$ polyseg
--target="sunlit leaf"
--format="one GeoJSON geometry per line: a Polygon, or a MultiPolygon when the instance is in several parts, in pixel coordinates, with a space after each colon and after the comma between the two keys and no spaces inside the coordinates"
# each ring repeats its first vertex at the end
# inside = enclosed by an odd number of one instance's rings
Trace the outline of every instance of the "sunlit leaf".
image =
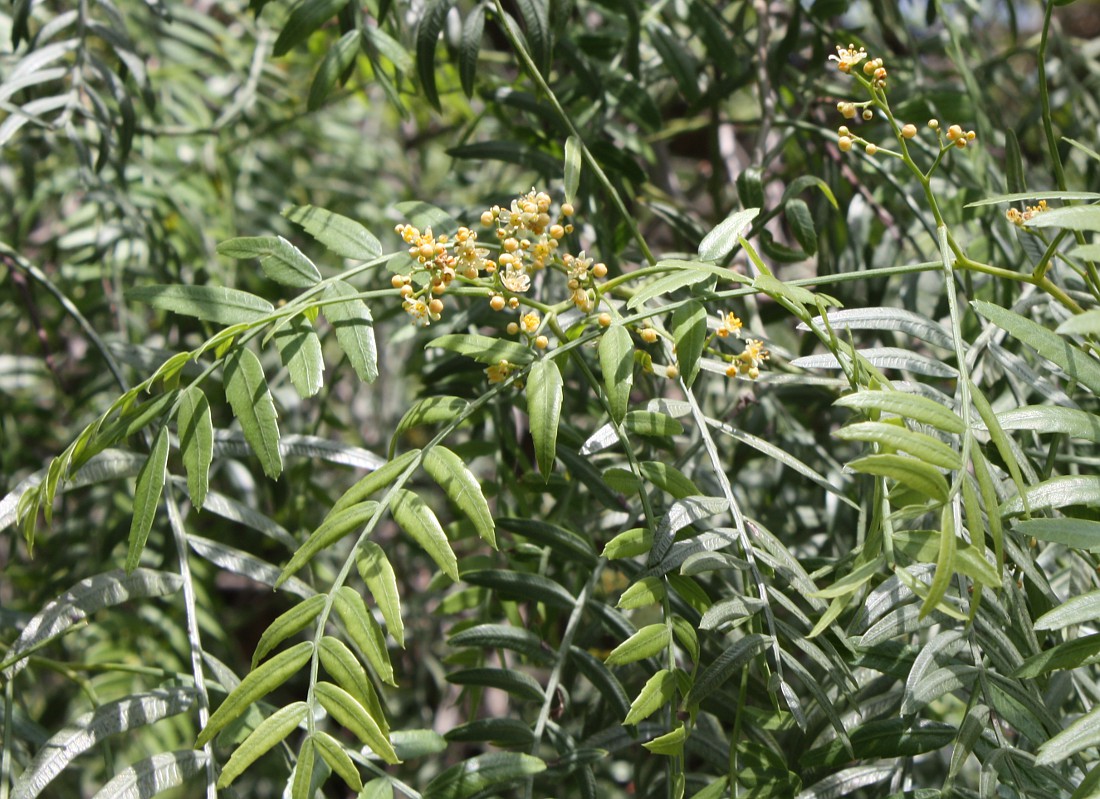
{"type": "Polygon", "coordinates": [[[148,459],[138,475],[134,498],[133,515],[128,540],[128,550],[125,566],[127,572],[133,572],[138,566],[159,505],[167,474],[166,470],[169,447],[168,427],[162,427],[155,440],[148,459]]]}
{"type": "Polygon", "coordinates": [[[364,541],[357,559],[357,567],[360,575],[378,606],[389,631],[400,647],[404,647],[404,628],[401,612],[400,597],[395,572],[383,549],[372,541],[364,541]]]}
{"type": "Polygon", "coordinates": [[[351,641],[355,644],[382,681],[390,685],[396,685],[393,668],[389,655],[384,633],[359,594],[348,586],[342,586],[333,594],[333,609],[342,621],[351,641]]]}
{"type": "Polygon", "coordinates": [[[314,690],[318,700],[336,721],[352,732],[386,762],[393,764],[400,762],[388,738],[366,711],[353,697],[341,688],[331,683],[321,681],[315,685],[314,690]]]}
{"type": "Polygon", "coordinates": [[[213,454],[213,430],[211,412],[207,398],[198,386],[192,386],[181,392],[177,423],[182,458],[187,475],[188,490],[192,505],[197,509],[203,508],[209,487],[209,471],[213,454]]]}
{"type": "Polygon", "coordinates": [[[437,445],[426,452],[422,464],[424,468],[440,486],[451,500],[472,522],[480,537],[492,546],[496,547],[495,526],[491,511],[478,481],[466,466],[464,461],[452,451],[441,445],[437,445]]]}
{"type": "Polygon", "coordinates": [[[526,387],[527,407],[535,453],[539,469],[545,480],[549,480],[556,456],[558,431],[563,401],[564,382],[559,367],[555,361],[545,357],[534,364],[529,373],[526,387]]]}
{"type": "Polygon", "coordinates": [[[260,361],[254,353],[245,347],[239,347],[228,356],[224,365],[225,393],[247,441],[253,451],[257,455],[266,475],[276,480],[282,472],[282,459],[278,444],[280,436],[275,408],[260,361]]]}
{"type": "Polygon", "coordinates": [[[489,788],[532,776],[546,770],[545,762],[538,758],[527,754],[504,752],[496,752],[477,756],[449,768],[437,776],[428,784],[423,793],[424,799],[467,799],[489,788]]]}
{"type": "Polygon", "coordinates": [[[283,285],[298,288],[308,288],[319,282],[322,277],[312,262],[296,247],[281,237],[243,237],[231,239],[220,243],[217,248],[218,253],[237,259],[258,258],[265,274],[273,280],[283,285]]]}
{"type": "Polygon", "coordinates": [[[295,702],[278,710],[256,727],[234,752],[222,768],[217,783],[219,789],[226,788],[257,759],[281,742],[307,718],[309,709],[305,702],[295,702]]]}
{"type": "Polygon", "coordinates": [[[182,750],[155,754],[123,769],[96,793],[93,799],[145,799],[181,785],[206,767],[208,756],[204,751],[182,750]]]}
{"type": "Polygon", "coordinates": [[[378,377],[378,356],[371,313],[354,287],[338,279],[326,286],[324,295],[326,300],[337,300],[343,297],[343,301],[329,302],[323,306],[323,313],[332,325],[341,348],[347,356],[358,377],[364,382],[371,383],[378,377]]]}
{"type": "Polygon", "coordinates": [[[375,236],[363,225],[345,216],[310,205],[288,207],[282,213],[287,219],[300,225],[316,240],[336,255],[353,260],[367,261],[379,257],[382,252],[381,245],[375,236]]]}
{"type": "Polygon", "coordinates": [[[664,624],[652,624],[641,628],[628,639],[613,649],[604,662],[608,666],[621,666],[656,655],[668,646],[671,640],[671,634],[669,628],[664,624]]]}
{"type": "Polygon", "coordinates": [[[391,512],[398,525],[424,549],[446,575],[456,582],[459,578],[457,559],[437,518],[430,508],[417,494],[401,488],[396,493],[391,505],[391,512]]]}

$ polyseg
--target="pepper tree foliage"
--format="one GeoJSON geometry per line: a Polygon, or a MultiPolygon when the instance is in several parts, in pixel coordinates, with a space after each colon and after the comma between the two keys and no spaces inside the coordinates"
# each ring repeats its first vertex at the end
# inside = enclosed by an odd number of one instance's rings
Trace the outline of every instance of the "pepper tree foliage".
{"type": "Polygon", "coordinates": [[[1085,797],[1097,785],[1096,574],[1100,370],[1097,177],[1094,41],[1080,39],[1080,6],[1024,5],[576,0],[243,3],[13,1],[1,11],[3,353],[0,357],[3,557],[0,666],[4,714],[0,796],[424,796],[1085,797]]]}

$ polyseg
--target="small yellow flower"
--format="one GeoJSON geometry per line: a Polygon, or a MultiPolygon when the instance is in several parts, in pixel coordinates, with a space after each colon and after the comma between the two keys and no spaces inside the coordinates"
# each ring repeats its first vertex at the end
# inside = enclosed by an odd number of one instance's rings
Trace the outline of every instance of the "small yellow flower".
{"type": "Polygon", "coordinates": [[[756,379],[759,375],[759,367],[770,358],[770,354],[764,347],[762,341],[755,339],[747,339],[745,343],[745,350],[735,358],[735,363],[740,374],[746,375],[752,379],[756,379]]]}
{"type": "Polygon", "coordinates": [[[521,325],[524,331],[529,334],[535,333],[539,327],[540,321],[539,315],[535,312],[529,312],[522,317],[521,321],[521,325]]]}
{"type": "Polygon", "coordinates": [[[727,312],[725,315],[719,314],[719,325],[716,331],[716,335],[721,338],[725,338],[732,334],[736,337],[739,337],[743,322],[732,312],[727,312]]]}
{"type": "Polygon", "coordinates": [[[1044,200],[1040,200],[1037,205],[1026,206],[1023,213],[1012,207],[1006,211],[1006,217],[1014,224],[1021,227],[1027,224],[1027,222],[1035,216],[1048,210],[1048,203],[1044,200]]]}
{"type": "Polygon", "coordinates": [[[522,293],[527,291],[530,287],[530,277],[521,269],[516,269],[509,264],[501,278],[501,281],[505,288],[516,293],[522,293]]]}
{"type": "Polygon", "coordinates": [[[490,383],[502,383],[509,377],[516,367],[506,360],[502,359],[501,361],[486,368],[485,372],[490,383]]]}

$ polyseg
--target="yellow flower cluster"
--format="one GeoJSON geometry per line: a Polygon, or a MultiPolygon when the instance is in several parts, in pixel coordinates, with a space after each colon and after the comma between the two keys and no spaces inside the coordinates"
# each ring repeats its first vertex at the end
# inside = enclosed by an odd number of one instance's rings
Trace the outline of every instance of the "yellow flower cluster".
{"type": "Polygon", "coordinates": [[[1006,211],[1006,216],[1010,222],[1018,226],[1025,226],[1029,220],[1035,216],[1048,210],[1048,203],[1044,200],[1040,200],[1038,204],[1026,206],[1025,210],[1021,212],[1015,208],[1011,208],[1006,211]]]}
{"type": "Polygon", "coordinates": [[[733,361],[727,369],[726,374],[731,377],[741,374],[755,380],[759,377],[761,364],[770,358],[770,353],[764,347],[762,341],[755,339],[746,339],[743,352],[734,357],[733,361]]]}
{"type": "Polygon", "coordinates": [[[435,236],[429,226],[422,232],[413,225],[398,224],[394,229],[410,247],[408,251],[417,264],[409,274],[395,274],[391,279],[391,285],[400,290],[404,309],[417,324],[427,325],[440,319],[444,306],[441,296],[458,275],[468,280],[477,279],[482,271],[489,273],[496,271],[496,264],[487,258],[490,250],[477,246],[477,234],[465,227],[459,228],[452,239],[446,235],[435,236]],[[413,286],[413,276],[425,272],[426,282],[419,290],[413,286]]]}

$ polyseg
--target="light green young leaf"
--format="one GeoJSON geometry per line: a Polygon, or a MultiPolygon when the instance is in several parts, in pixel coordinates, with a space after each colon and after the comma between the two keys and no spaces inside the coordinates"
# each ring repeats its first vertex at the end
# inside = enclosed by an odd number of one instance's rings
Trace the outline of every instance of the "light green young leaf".
{"type": "Polygon", "coordinates": [[[622,422],[627,431],[640,435],[659,437],[664,437],[678,435],[683,433],[683,426],[677,419],[659,412],[643,410],[634,410],[625,414],[622,422]]]}
{"type": "Polygon", "coordinates": [[[537,463],[544,480],[548,481],[552,472],[556,455],[558,430],[563,399],[564,383],[559,367],[555,361],[549,358],[543,358],[533,365],[528,376],[526,391],[528,414],[537,463]]]}
{"type": "Polygon", "coordinates": [[[567,139],[564,146],[564,194],[566,203],[575,203],[580,180],[582,165],[582,144],[578,137],[570,135],[567,139]]]}
{"type": "Polygon", "coordinates": [[[634,357],[634,346],[630,334],[622,324],[614,324],[605,331],[600,340],[598,354],[612,419],[617,423],[621,422],[627,411],[633,383],[634,357]]]}
{"type": "Polygon", "coordinates": [[[217,789],[225,789],[256,760],[282,741],[308,717],[309,708],[305,702],[295,702],[278,710],[258,725],[239,746],[222,768],[217,783],[217,789]]]}
{"type": "Polygon", "coordinates": [[[292,9],[273,47],[273,55],[277,57],[285,55],[293,48],[302,42],[343,9],[349,0],[300,0],[292,9]]]}
{"type": "MultiPolygon", "coordinates": [[[[1061,508],[1073,505],[1096,506],[1100,505],[1100,476],[1092,475],[1073,475],[1053,478],[1028,487],[1026,493],[1027,507],[1031,511],[1061,508]]],[[[1025,511],[1024,497],[1018,495],[1002,504],[1000,511],[1003,516],[1019,515],[1025,511]]]]}
{"type": "Polygon", "coordinates": [[[351,650],[340,640],[331,636],[324,636],[321,641],[318,652],[321,664],[335,682],[357,700],[370,715],[384,735],[389,735],[389,728],[381,701],[365,670],[351,650]]]}
{"type": "Polygon", "coordinates": [[[364,541],[357,559],[357,566],[360,575],[374,599],[386,623],[387,628],[400,647],[404,648],[404,628],[401,613],[400,599],[395,572],[383,549],[373,541],[364,541]]]}
{"type": "Polygon", "coordinates": [[[129,301],[147,304],[155,308],[224,325],[231,325],[254,322],[272,313],[275,307],[268,301],[247,292],[223,287],[175,284],[136,287],[129,289],[124,294],[129,301]]]}
{"type": "Polygon", "coordinates": [[[656,576],[648,576],[631,585],[623,592],[615,606],[623,611],[661,602],[666,594],[665,582],[656,576]]]}
{"type": "Polygon", "coordinates": [[[209,471],[213,454],[213,428],[210,408],[206,396],[198,386],[191,386],[182,392],[177,418],[177,426],[183,463],[186,471],[188,489],[191,502],[196,510],[201,510],[206,499],[209,486],[209,471]]]}
{"type": "Polygon", "coordinates": [[[155,754],[122,770],[96,793],[93,799],[145,799],[181,785],[206,767],[208,756],[204,751],[182,750],[155,754]]]}
{"type": "Polygon", "coordinates": [[[166,478],[167,459],[169,448],[169,437],[167,427],[162,427],[155,440],[148,459],[138,474],[133,505],[133,515],[128,540],[128,550],[125,566],[127,573],[133,572],[138,566],[159,505],[166,478]]]}
{"type": "Polygon", "coordinates": [[[317,594],[301,602],[279,616],[265,629],[256,646],[252,659],[251,668],[255,668],[271,650],[291,636],[303,629],[318,616],[327,601],[324,594],[317,594]]]}
{"type": "Polygon", "coordinates": [[[686,728],[681,721],[674,729],[643,744],[644,748],[655,754],[673,757],[682,756],[686,739],[686,728]]]}
{"type": "Polygon", "coordinates": [[[653,535],[652,531],[645,528],[632,528],[616,535],[605,545],[602,556],[612,560],[628,558],[648,553],[652,547],[653,535]]]}
{"type": "Polygon", "coordinates": [[[717,261],[723,259],[737,246],[739,238],[748,232],[749,227],[760,211],[757,207],[736,211],[704,237],[699,246],[698,252],[701,259],[708,261],[717,261]]]}
{"type": "Polygon", "coordinates": [[[371,232],[358,222],[336,213],[310,205],[292,206],[284,210],[283,214],[287,219],[300,225],[316,240],[334,254],[353,260],[366,261],[379,257],[382,252],[381,244],[371,232]]]}
{"type": "Polygon", "coordinates": [[[22,661],[25,656],[99,610],[139,598],[165,596],[176,592],[183,586],[182,578],[174,574],[139,568],[129,573],[116,570],[89,577],[77,583],[64,593],[49,602],[25,625],[21,634],[0,663],[5,678],[10,681],[25,665],[22,661]]]}
{"type": "Polygon", "coordinates": [[[934,576],[921,607],[920,614],[921,619],[925,617],[939,606],[955,573],[956,547],[956,532],[953,521],[953,510],[949,505],[945,505],[941,514],[941,529],[938,536],[939,550],[934,576]]]}
{"type": "Polygon", "coordinates": [[[327,515],[329,517],[353,505],[361,503],[369,496],[374,493],[390,486],[420,455],[420,449],[413,449],[402,454],[375,469],[359,480],[339,498],[327,515]]]}
{"type": "Polygon", "coordinates": [[[961,468],[961,461],[959,453],[939,440],[920,432],[913,431],[899,425],[880,422],[863,422],[849,425],[834,432],[835,437],[848,441],[859,441],[878,444],[894,450],[902,450],[931,465],[953,470],[961,468]]]}
{"type": "Polygon", "coordinates": [[[282,460],[279,448],[279,431],[276,411],[260,361],[254,353],[245,347],[238,347],[225,359],[224,369],[225,395],[240,424],[246,440],[259,459],[265,473],[272,479],[277,479],[282,472],[282,460]]]}
{"type": "Polygon", "coordinates": [[[448,334],[436,338],[425,346],[430,347],[437,347],[468,356],[481,363],[493,365],[505,360],[513,364],[524,365],[529,363],[535,358],[530,348],[517,342],[475,334],[448,334]]]}
{"type": "Polygon", "coordinates": [[[354,530],[363,526],[372,518],[377,510],[378,502],[366,501],[344,508],[329,515],[294,554],[279,577],[275,587],[279,586],[309,561],[316,553],[340,540],[354,530]]]}
{"type": "Polygon", "coordinates": [[[356,799],[394,799],[393,784],[390,780],[381,777],[370,781],[364,787],[356,799]]]}
{"type": "Polygon", "coordinates": [[[683,702],[684,707],[689,708],[697,707],[708,697],[717,690],[743,665],[767,646],[772,639],[768,636],[754,633],[745,636],[732,644],[716,659],[706,667],[696,679],[683,702]]]}
{"type": "Polygon", "coordinates": [[[699,362],[707,337],[707,313],[702,303],[692,300],[677,308],[672,315],[672,332],[676,348],[676,356],[684,384],[690,387],[699,371],[699,362]]]}
{"type": "Polygon", "coordinates": [[[639,308],[652,299],[669,294],[679,289],[700,283],[712,276],[711,271],[700,269],[685,269],[679,268],[670,273],[645,284],[639,288],[627,302],[628,309],[633,310],[639,308]]]}
{"type": "Polygon", "coordinates": [[[864,411],[876,411],[890,413],[906,417],[949,433],[960,434],[965,431],[965,423],[955,412],[928,397],[897,391],[876,390],[878,391],[861,391],[841,397],[833,405],[864,411]]]}
{"type": "Polygon", "coordinates": [[[649,679],[631,705],[630,711],[622,723],[626,725],[635,725],[644,720],[668,703],[676,690],[677,680],[675,673],[666,669],[661,669],[649,679]]]}
{"type": "MultiPolygon", "coordinates": [[[[1064,321],[1056,328],[1055,332],[1061,335],[1076,335],[1083,336],[1100,334],[1100,310],[1095,309],[1070,317],[1064,321]]],[[[1079,258],[1096,261],[1100,261],[1100,244],[1078,246],[1071,254],[1079,258]]]]}
{"type": "Polygon", "coordinates": [[[495,752],[477,756],[449,768],[431,780],[423,794],[423,799],[467,799],[489,788],[518,780],[538,774],[546,770],[546,763],[537,757],[525,754],[509,752],[495,752]]]}
{"type": "Polygon", "coordinates": [[[1092,663],[1100,652],[1100,632],[1063,642],[1029,657],[1010,676],[1025,679],[1032,679],[1056,670],[1068,670],[1076,668],[1087,662],[1092,663]]]}
{"type": "Polygon", "coordinates": [[[896,455],[880,454],[862,457],[848,463],[846,467],[856,472],[886,477],[897,481],[928,497],[941,502],[946,502],[950,491],[944,476],[933,467],[911,457],[896,455]]]}
{"type": "Polygon", "coordinates": [[[291,799],[312,799],[315,793],[312,779],[316,754],[312,737],[307,737],[301,747],[295,764],[291,786],[291,799]]]}
{"type": "Polygon", "coordinates": [[[26,766],[12,786],[12,799],[34,799],[78,756],[111,735],[137,728],[188,710],[197,699],[194,688],[166,687],[147,693],[137,694],[104,704],[92,711],[84,714],[52,736],[40,749],[32,762],[26,766]]]}
{"type": "Polygon", "coordinates": [[[1094,205],[1079,205],[1054,208],[1034,215],[1027,222],[1028,227],[1043,228],[1052,227],[1078,231],[1100,232],[1100,206],[1094,205]]]}
{"type": "Polygon", "coordinates": [[[1033,321],[994,304],[982,301],[972,301],[972,305],[978,313],[1019,340],[1036,350],[1040,355],[1061,367],[1069,376],[1088,388],[1095,394],[1100,394],[1100,361],[1085,352],[1047,328],[1033,321]]]}
{"type": "MultiPolygon", "coordinates": [[[[887,307],[838,309],[828,314],[829,327],[835,330],[851,330],[862,329],[895,331],[905,333],[921,340],[946,349],[953,349],[953,342],[950,332],[937,322],[924,315],[906,309],[887,307]]],[[[815,316],[811,321],[814,326],[821,327],[824,321],[821,316],[815,316]]],[[[801,331],[809,331],[811,326],[801,322],[796,328],[801,331]]]]}
{"type": "Polygon", "coordinates": [[[424,549],[446,575],[457,583],[459,579],[457,559],[436,516],[417,494],[401,488],[396,493],[391,505],[391,512],[397,524],[424,549]]]}
{"type": "Polygon", "coordinates": [[[642,627],[625,641],[612,650],[604,662],[606,666],[620,666],[635,662],[655,655],[667,647],[671,640],[671,634],[667,625],[660,623],[642,627]]]}
{"type": "Polygon", "coordinates": [[[359,649],[362,654],[384,683],[396,686],[393,669],[386,644],[384,633],[359,594],[348,586],[341,586],[333,595],[333,608],[343,623],[350,639],[359,649]]]}
{"type": "Polygon", "coordinates": [[[215,711],[197,738],[196,747],[203,747],[231,722],[243,714],[253,703],[279,686],[301,669],[313,654],[314,647],[312,642],[304,641],[276,655],[248,674],[215,711]]]}
{"type": "Polygon", "coordinates": [[[304,399],[314,396],[323,386],[324,363],[320,341],[308,319],[301,315],[292,318],[287,324],[275,331],[273,337],[283,363],[289,373],[291,381],[299,395],[304,399]]]}
{"type": "Polygon", "coordinates": [[[314,744],[319,753],[332,770],[336,774],[355,792],[361,791],[363,787],[361,776],[343,746],[331,736],[322,731],[316,731],[313,736],[314,744]]]}
{"type": "Polygon", "coordinates": [[[217,253],[237,259],[258,258],[265,274],[271,279],[280,284],[296,288],[310,288],[321,280],[321,276],[316,267],[300,250],[282,237],[243,237],[230,239],[217,245],[217,253]]]}
{"type": "Polygon", "coordinates": [[[423,467],[440,486],[451,500],[472,522],[480,537],[496,549],[495,526],[491,511],[482,491],[481,486],[460,457],[442,445],[437,445],[426,452],[423,459],[423,467]]]}
{"type": "Polygon", "coordinates": [[[378,377],[377,350],[371,313],[365,303],[357,295],[357,290],[342,280],[337,280],[326,287],[324,295],[326,300],[345,298],[343,302],[330,302],[323,306],[323,313],[333,326],[338,342],[359,378],[369,384],[378,377]]]}
{"type": "Polygon", "coordinates": [[[353,697],[341,688],[331,683],[322,681],[317,683],[314,689],[318,700],[333,719],[353,733],[387,763],[394,764],[401,762],[388,738],[366,711],[353,697]]]}

